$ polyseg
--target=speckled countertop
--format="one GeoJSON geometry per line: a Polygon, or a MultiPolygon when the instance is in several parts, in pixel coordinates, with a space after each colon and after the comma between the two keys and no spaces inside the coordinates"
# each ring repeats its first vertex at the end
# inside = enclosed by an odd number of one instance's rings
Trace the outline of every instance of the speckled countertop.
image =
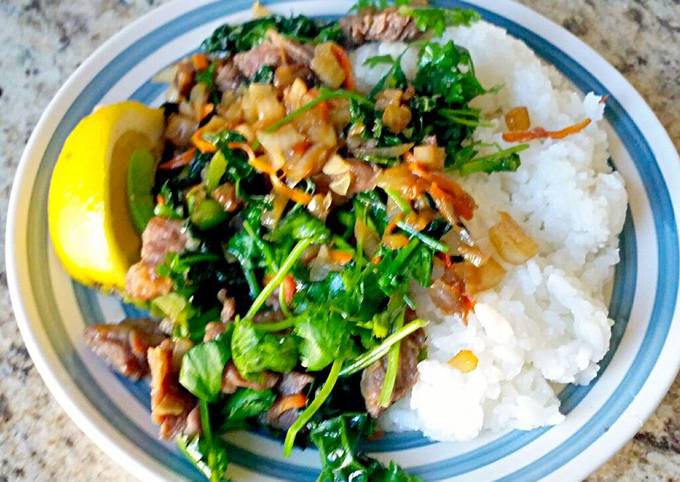
{"type": "MultiPolygon", "coordinates": [[[[8,199],[14,173],[23,148],[41,113],[62,83],[95,48],[119,29],[155,6],[157,0],[90,0],[86,2],[67,2],[55,0],[1,0],[0,5],[0,162],[0,224],[4,229],[8,199]]],[[[85,437],[55,402],[35,370],[21,339],[11,311],[3,256],[0,260],[0,482],[29,480],[108,481],[131,480],[129,476],[85,437]]],[[[598,51],[624,74],[647,100],[670,133],[676,147],[680,146],[680,0],[521,0],[570,30],[598,51]]],[[[661,405],[639,433],[616,456],[589,478],[593,481],[680,480],[680,381],[676,381],[661,405]]],[[[4,254],[4,233],[0,245],[4,254]]]]}

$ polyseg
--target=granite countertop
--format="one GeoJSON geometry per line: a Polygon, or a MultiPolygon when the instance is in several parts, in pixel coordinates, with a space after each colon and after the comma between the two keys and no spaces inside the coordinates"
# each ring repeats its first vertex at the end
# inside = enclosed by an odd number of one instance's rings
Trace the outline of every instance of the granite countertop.
{"type": "MultiPolygon", "coordinates": [[[[56,91],[81,62],[99,45],[118,30],[156,5],[158,0],[91,0],[87,2],[58,2],[43,0],[3,0],[0,4],[0,43],[3,53],[0,60],[0,226],[4,227],[12,179],[23,148],[40,115],[56,91]]],[[[86,438],[51,397],[33,365],[19,334],[10,306],[4,258],[0,259],[0,482],[29,480],[110,481],[131,480],[126,473],[86,438]]],[[[680,2],[675,0],[520,0],[578,35],[619,69],[642,94],[670,133],[676,147],[680,148],[680,2]]],[[[676,380],[668,395],[639,433],[613,458],[588,479],[594,481],[680,480],[680,381],[676,380]]],[[[4,253],[4,233],[0,242],[4,253]]]]}

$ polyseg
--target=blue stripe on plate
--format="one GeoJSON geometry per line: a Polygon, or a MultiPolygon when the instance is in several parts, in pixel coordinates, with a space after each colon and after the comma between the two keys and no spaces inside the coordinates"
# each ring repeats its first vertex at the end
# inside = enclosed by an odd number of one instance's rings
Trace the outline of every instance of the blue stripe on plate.
{"type": "MultiPolygon", "coordinates": [[[[47,234],[44,213],[49,175],[66,136],[80,118],[87,114],[118,79],[141,60],[171,39],[217,17],[248,8],[250,0],[232,2],[216,2],[202,6],[170,22],[140,39],[98,73],[66,113],[49,144],[40,167],[32,195],[30,214],[30,232],[37,235],[30,238],[31,277],[37,299],[45,302],[39,308],[48,335],[63,362],[82,391],[114,424],[125,436],[146,448],[150,455],[186,477],[195,478],[197,472],[179,456],[140,430],[106,397],[77,356],[69,340],[63,338],[63,322],[59,317],[49,280],[41,279],[41,267],[46,266],[44,255],[47,251],[47,234]]],[[[668,194],[659,170],[643,136],[615,99],[610,99],[607,116],[629,151],[651,200],[658,240],[659,265],[670,268],[660,280],[654,307],[654,322],[649,327],[637,357],[646,357],[647,363],[635,364],[615,393],[606,404],[608,423],[601,417],[594,417],[570,439],[550,454],[549,460],[540,459],[512,476],[526,481],[547,473],[569,461],[575,453],[574,442],[579,441],[580,451],[594,441],[604,430],[630,403],[629,397],[621,397],[619,392],[634,393],[642,386],[664,342],[670,324],[677,287],[677,231],[668,194]]],[[[427,478],[437,479],[453,476],[497,460],[536,438],[549,429],[527,432],[513,432],[470,453],[416,469],[427,478]]],[[[605,89],[594,77],[553,45],[522,27],[489,11],[482,10],[483,16],[525,41],[539,54],[555,65],[581,89],[604,93],[605,89]]],[[[630,218],[622,240],[622,269],[617,269],[617,280],[613,299],[622,300],[619,308],[612,303],[612,315],[617,322],[614,328],[613,344],[619,340],[627,321],[635,285],[635,241],[630,218]]],[[[315,470],[284,462],[279,462],[232,447],[232,452],[241,465],[271,476],[291,480],[314,480],[315,470]]],[[[403,434],[374,447],[370,450],[392,450],[406,441],[404,448],[422,445],[426,440],[412,434],[403,434]]],[[[572,410],[592,387],[594,383],[587,387],[568,387],[561,395],[564,410],[572,410]]],[[[141,99],[160,94],[158,90],[141,88],[133,96],[141,99]]],[[[82,299],[81,309],[97,317],[90,302],[82,299]]],[[[449,5],[469,6],[464,2],[443,2],[449,5]]],[[[612,346],[605,366],[617,347],[612,346]]],[[[127,386],[135,394],[140,392],[127,386]]]]}

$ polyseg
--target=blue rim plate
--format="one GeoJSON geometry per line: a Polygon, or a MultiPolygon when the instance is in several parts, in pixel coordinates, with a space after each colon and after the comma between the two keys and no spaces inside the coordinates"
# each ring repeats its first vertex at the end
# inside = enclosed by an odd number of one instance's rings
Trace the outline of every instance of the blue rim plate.
{"type": "MultiPolygon", "coordinates": [[[[427,480],[574,480],[584,478],[630,439],[658,404],[679,370],[680,354],[670,343],[679,336],[678,305],[679,248],[677,223],[680,187],[678,156],[666,132],[642,98],[614,68],[573,35],[529,9],[508,0],[446,1],[437,3],[478,8],[484,19],[501,27],[528,44],[539,56],[562,72],[579,90],[609,95],[606,118],[613,163],[625,179],[630,202],[620,246],[622,262],[617,267],[609,314],[615,320],[611,349],[603,361],[600,374],[589,386],[568,386],[559,394],[567,421],[555,427],[485,436],[470,444],[435,443],[416,433],[392,434],[365,447],[383,461],[392,458],[427,480]]],[[[60,148],[71,129],[98,104],[131,98],[157,104],[164,88],[150,80],[158,70],[191,52],[207,34],[224,21],[240,22],[249,18],[250,0],[216,1],[175,0],[149,13],[106,42],[68,80],[45,111],[24,152],[11,195],[7,231],[6,254],[10,292],[18,323],[30,354],[50,390],[73,419],[103,450],[141,480],[200,480],[200,474],[178,454],[173,445],[156,440],[156,429],[150,421],[148,387],[113,374],[83,346],[81,335],[84,324],[115,320],[134,313],[134,309],[70,281],[57,262],[47,234],[46,204],[49,179],[60,148]]],[[[230,475],[236,480],[315,480],[319,466],[315,450],[296,450],[290,459],[283,459],[279,442],[261,433],[240,432],[228,438],[233,467],[230,475]]],[[[265,2],[277,12],[327,17],[345,13],[347,2],[321,0],[290,2],[265,2]]]]}

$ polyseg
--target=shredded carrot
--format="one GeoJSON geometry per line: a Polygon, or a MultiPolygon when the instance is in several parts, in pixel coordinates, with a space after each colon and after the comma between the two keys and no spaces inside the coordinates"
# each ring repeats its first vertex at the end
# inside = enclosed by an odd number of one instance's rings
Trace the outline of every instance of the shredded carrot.
{"type": "Polygon", "coordinates": [[[552,139],[561,139],[573,134],[577,134],[591,123],[591,118],[587,118],[577,123],[562,129],[554,131],[549,131],[539,127],[534,128],[529,130],[513,132],[505,132],[502,136],[504,141],[509,142],[524,142],[537,139],[551,138],[552,139]]]}
{"type": "Polygon", "coordinates": [[[405,235],[401,234],[391,234],[383,236],[383,243],[387,248],[392,250],[399,249],[407,245],[409,241],[405,235]]]}
{"type": "MultiPolygon", "coordinates": [[[[408,165],[414,174],[430,182],[432,187],[430,193],[436,188],[446,194],[447,201],[452,204],[456,214],[468,220],[472,218],[476,207],[474,200],[460,185],[441,172],[434,171],[430,172],[418,163],[409,163],[408,165]]],[[[445,198],[441,195],[439,199],[443,200],[445,198]]]]}
{"type": "Polygon", "coordinates": [[[191,138],[192,142],[199,150],[202,153],[216,152],[217,149],[215,145],[203,139],[203,128],[199,128],[199,129],[195,131],[191,138]]]}
{"type": "Polygon", "coordinates": [[[345,79],[343,85],[347,90],[353,91],[356,89],[356,85],[352,68],[352,64],[346,51],[341,47],[334,43],[330,45],[333,53],[345,74],[345,79]]]}
{"type": "Polygon", "coordinates": [[[301,408],[305,406],[307,402],[307,397],[301,393],[289,395],[282,398],[277,402],[276,406],[279,413],[283,413],[291,409],[297,409],[301,408]]]}
{"type": "Polygon", "coordinates": [[[157,204],[162,206],[165,205],[165,200],[164,196],[163,196],[159,194],[159,195],[156,196],[156,202],[157,204]]]}
{"type": "Polygon", "coordinates": [[[329,250],[329,259],[335,264],[343,266],[351,261],[353,257],[352,253],[348,251],[338,250],[329,250]]]}
{"type": "Polygon", "coordinates": [[[212,103],[208,103],[203,106],[203,107],[202,111],[200,115],[199,121],[203,120],[206,117],[213,112],[214,108],[214,104],[212,103]]]}
{"type": "Polygon", "coordinates": [[[255,158],[249,159],[249,164],[258,171],[271,175],[276,175],[277,169],[270,163],[267,155],[263,155],[255,158]]]}
{"type": "Polygon", "coordinates": [[[227,145],[231,149],[238,149],[243,151],[248,155],[249,161],[254,159],[257,157],[256,156],[253,150],[247,143],[241,142],[232,142],[227,145]]]}
{"type": "Polygon", "coordinates": [[[207,57],[204,53],[197,53],[191,56],[191,61],[194,67],[198,71],[206,70],[209,66],[209,61],[207,57]]]}
{"type": "Polygon", "coordinates": [[[378,255],[376,255],[371,259],[371,263],[375,265],[378,265],[381,261],[382,257],[378,255]]]}
{"type": "Polygon", "coordinates": [[[196,149],[192,148],[178,155],[166,162],[159,165],[157,169],[164,170],[169,170],[173,169],[187,165],[191,162],[194,157],[196,149]]]}
{"type": "Polygon", "coordinates": [[[297,203],[305,205],[309,203],[312,199],[311,195],[307,193],[297,189],[289,187],[283,182],[275,175],[269,175],[273,186],[273,191],[277,194],[281,195],[297,203]]]}
{"type": "Polygon", "coordinates": [[[284,295],[286,303],[288,304],[292,303],[296,290],[296,283],[294,277],[291,275],[287,275],[284,279],[282,286],[284,290],[284,295]]]}

